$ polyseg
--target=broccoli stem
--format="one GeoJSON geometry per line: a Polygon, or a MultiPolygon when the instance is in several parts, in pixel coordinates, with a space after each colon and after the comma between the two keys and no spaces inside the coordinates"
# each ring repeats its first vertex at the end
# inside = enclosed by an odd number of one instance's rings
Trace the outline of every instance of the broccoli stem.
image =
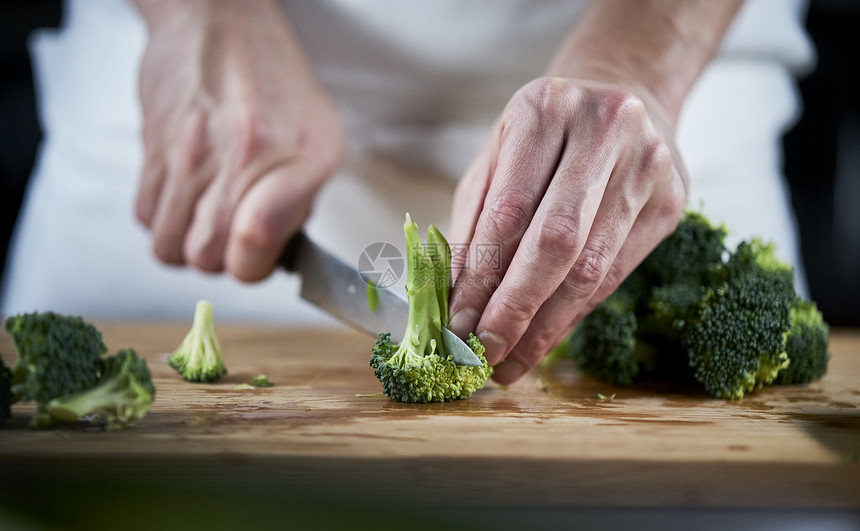
{"type": "MultiPolygon", "coordinates": [[[[407,327],[402,341],[392,358],[392,364],[404,363],[408,357],[422,357],[435,352],[444,358],[448,355],[444,350],[442,337],[443,315],[447,322],[447,296],[449,273],[441,264],[449,264],[450,258],[434,261],[419,236],[417,225],[407,213],[404,229],[407,249],[407,284],[406,289],[409,308],[407,327]],[[439,295],[440,291],[446,291],[445,301],[440,301],[439,295]]],[[[431,232],[437,232],[436,241],[445,241],[434,227],[431,232]]],[[[447,248],[447,244],[440,247],[447,248]]]]}

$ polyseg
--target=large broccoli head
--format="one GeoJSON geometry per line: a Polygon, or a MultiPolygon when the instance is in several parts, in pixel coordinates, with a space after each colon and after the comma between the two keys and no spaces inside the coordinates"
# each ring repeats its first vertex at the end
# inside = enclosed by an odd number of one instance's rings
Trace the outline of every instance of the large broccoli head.
{"type": "Polygon", "coordinates": [[[613,383],[628,384],[644,375],[676,381],[696,378],[714,396],[736,399],[763,384],[805,382],[819,378],[827,369],[827,326],[813,304],[799,301],[794,290],[792,268],[775,256],[774,246],[757,239],[740,243],[732,253],[725,246],[726,229],[712,225],[702,214],[687,212],[676,231],[657,247],[615,292],[582,321],[569,339],[567,351],[584,372],[613,383]]]}
{"type": "Polygon", "coordinates": [[[133,349],[120,350],[116,355],[105,359],[98,384],[94,387],[79,393],[50,400],[45,409],[46,413],[37,420],[42,425],[49,425],[58,422],[73,422],[83,417],[91,417],[108,430],[117,429],[130,425],[147,414],[155,396],[155,388],[145,359],[138,356],[133,349]]]}
{"type": "Polygon", "coordinates": [[[51,399],[79,392],[96,384],[102,361],[101,356],[107,352],[100,332],[81,318],[47,312],[25,314],[9,317],[5,324],[6,331],[10,334],[18,354],[18,358],[13,371],[12,393],[21,401],[37,400],[40,410],[51,399]]]}
{"type": "Polygon", "coordinates": [[[467,343],[483,364],[476,367],[458,365],[445,351],[441,328],[448,325],[448,294],[451,283],[450,263],[451,259],[450,248],[441,233],[431,225],[428,232],[428,246],[421,241],[417,225],[407,214],[404,230],[407,250],[407,294],[409,309],[407,327],[400,345],[391,345],[390,334],[381,333],[372,351],[370,365],[383,386],[383,392],[390,398],[404,402],[440,402],[467,398],[483,386],[492,373],[483,354],[484,348],[475,336],[471,334],[467,343]]]}

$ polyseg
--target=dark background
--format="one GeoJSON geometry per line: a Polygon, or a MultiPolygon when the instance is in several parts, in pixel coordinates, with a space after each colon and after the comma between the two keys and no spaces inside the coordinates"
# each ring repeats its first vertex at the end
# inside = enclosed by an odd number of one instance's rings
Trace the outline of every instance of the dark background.
{"type": "MultiPolygon", "coordinates": [[[[803,118],[785,137],[786,173],[791,186],[793,203],[799,220],[802,248],[812,296],[831,325],[860,326],[860,175],[860,69],[860,53],[860,3],[855,0],[813,0],[810,5],[807,26],[818,50],[817,69],[799,83],[805,107],[803,118]]],[[[26,45],[27,36],[33,28],[57,26],[61,15],[61,0],[4,0],[0,6],[0,159],[0,268],[5,262],[7,245],[34,160],[40,134],[35,108],[31,71],[26,45]]]]}

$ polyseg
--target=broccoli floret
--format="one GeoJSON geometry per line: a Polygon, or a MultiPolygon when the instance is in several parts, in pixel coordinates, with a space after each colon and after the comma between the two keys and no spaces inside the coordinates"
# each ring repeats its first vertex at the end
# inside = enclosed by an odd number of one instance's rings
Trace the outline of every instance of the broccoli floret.
{"type": "Polygon", "coordinates": [[[722,264],[726,231],[723,227],[714,227],[702,214],[687,212],[676,231],[660,244],[614,293],[586,317],[573,332],[569,351],[577,365],[587,374],[616,384],[630,385],[641,375],[660,378],[678,377],[682,374],[690,376],[686,364],[686,353],[680,345],[680,337],[688,316],[696,307],[704,292],[703,286],[722,264]]]}
{"type": "Polygon", "coordinates": [[[633,309],[633,300],[622,290],[617,290],[587,316],[583,320],[575,329],[570,337],[569,350],[574,362],[586,373],[599,379],[622,385],[631,385],[639,372],[639,360],[636,355],[636,337],[637,319],[633,309]]]}
{"type": "Polygon", "coordinates": [[[138,356],[133,349],[120,350],[115,356],[105,358],[99,381],[96,386],[79,393],[51,400],[45,408],[46,412],[39,420],[42,426],[48,425],[58,422],[73,422],[84,417],[90,418],[108,430],[119,429],[132,424],[147,414],[155,396],[155,388],[145,359],[138,356]]]}
{"type": "Polygon", "coordinates": [[[265,374],[260,374],[251,380],[250,385],[258,388],[262,388],[273,387],[274,385],[267,377],[265,374]]]}
{"type": "Polygon", "coordinates": [[[228,371],[222,361],[221,348],[214,330],[213,307],[210,302],[202,300],[197,303],[192,327],[182,342],[168,358],[168,364],[180,374],[186,381],[201,382],[212,382],[217,380],[228,371]]]}
{"type": "Polygon", "coordinates": [[[483,386],[492,373],[484,356],[484,346],[471,333],[467,343],[483,364],[477,367],[459,365],[445,352],[442,336],[442,327],[448,325],[448,294],[451,284],[450,261],[450,248],[441,234],[432,224],[428,231],[429,249],[420,239],[417,225],[407,214],[404,229],[407,251],[407,295],[409,307],[408,321],[403,341],[392,346],[389,333],[381,333],[373,348],[370,363],[375,375],[383,385],[383,392],[390,398],[404,402],[440,402],[467,398],[483,386]]]}
{"type": "Polygon", "coordinates": [[[718,274],[725,281],[708,289],[684,334],[683,340],[688,350],[690,362],[697,378],[711,394],[720,398],[739,399],[747,392],[774,381],[780,371],[789,365],[784,343],[791,325],[790,305],[795,298],[791,267],[775,258],[773,246],[754,241],[743,242],[718,274]]]}
{"type": "Polygon", "coordinates": [[[4,363],[1,356],[0,359],[0,427],[6,424],[7,419],[11,417],[11,408],[13,397],[11,388],[12,384],[12,372],[4,363]]]}
{"type": "Polygon", "coordinates": [[[725,239],[727,231],[723,226],[715,226],[701,213],[687,211],[675,231],[655,248],[643,262],[637,270],[647,281],[650,286],[661,286],[682,282],[690,284],[703,284],[722,264],[723,257],[726,252],[725,239]]]}
{"type": "Polygon", "coordinates": [[[827,370],[827,328],[816,308],[798,300],[793,286],[793,269],[776,257],[774,246],[757,239],[740,243],[732,253],[725,246],[726,228],[713,226],[702,214],[687,212],[676,231],[657,247],[617,290],[580,323],[572,335],[568,352],[584,372],[614,383],[629,385],[644,375],[677,381],[695,378],[713,395],[723,398],[738,399],[759,386],[775,382],[811,381],[818,378],[827,370]],[[805,376],[795,376],[787,368],[793,352],[797,352],[797,370],[805,376]]]}
{"type": "Polygon", "coordinates": [[[819,379],[826,373],[829,359],[828,349],[829,337],[829,327],[824,321],[821,313],[813,302],[796,299],[791,306],[792,323],[786,341],[785,349],[790,362],[788,367],[779,373],[774,383],[783,385],[800,384],[808,383],[819,379]]]}
{"type": "Polygon", "coordinates": [[[11,336],[19,357],[12,372],[12,391],[14,400],[26,401],[33,400],[38,401],[37,412],[31,423],[38,424],[38,419],[44,412],[44,407],[51,399],[76,393],[94,386],[98,380],[98,373],[102,363],[101,356],[107,351],[99,331],[79,317],[65,316],[50,312],[25,314],[9,317],[5,323],[6,330],[11,336]]]}

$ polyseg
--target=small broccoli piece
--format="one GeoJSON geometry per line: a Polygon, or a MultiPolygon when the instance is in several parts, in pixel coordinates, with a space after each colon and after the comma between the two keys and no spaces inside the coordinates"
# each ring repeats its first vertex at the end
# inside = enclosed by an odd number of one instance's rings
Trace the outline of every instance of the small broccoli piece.
{"type": "Polygon", "coordinates": [[[107,430],[119,429],[133,424],[148,413],[155,396],[155,388],[145,359],[138,356],[133,349],[125,349],[111,357],[105,358],[99,381],[97,385],[82,392],[51,400],[45,408],[47,415],[40,417],[40,427],[59,422],[73,422],[86,417],[103,426],[107,430]]]}
{"type": "Polygon", "coordinates": [[[13,399],[12,390],[12,372],[4,363],[1,356],[0,359],[0,426],[6,425],[7,419],[11,417],[11,407],[13,399]]]}
{"type": "Polygon", "coordinates": [[[375,375],[383,385],[383,392],[392,399],[404,402],[440,402],[467,398],[483,386],[492,373],[484,356],[484,347],[476,337],[470,334],[467,344],[483,363],[480,367],[460,366],[445,352],[442,336],[442,327],[448,325],[448,293],[451,284],[450,261],[450,248],[441,233],[431,225],[428,232],[429,247],[424,245],[419,236],[417,224],[407,214],[404,228],[407,250],[407,295],[409,307],[408,321],[403,341],[398,345],[392,345],[389,333],[381,333],[373,348],[370,363],[375,375]]]}
{"type": "Polygon", "coordinates": [[[813,302],[796,299],[791,305],[792,324],[787,337],[785,348],[790,362],[788,367],[779,373],[774,383],[782,385],[802,384],[811,382],[819,379],[826,373],[829,359],[828,349],[829,339],[829,327],[824,321],[821,313],[813,302]]]}
{"type": "Polygon", "coordinates": [[[12,371],[12,386],[13,400],[27,401],[34,400],[38,402],[37,411],[31,422],[39,425],[39,418],[44,412],[44,407],[51,399],[76,393],[94,386],[98,380],[98,373],[102,363],[101,356],[107,351],[99,331],[79,317],[65,316],[50,312],[25,314],[9,317],[5,323],[6,330],[11,336],[19,357],[12,371]]]}
{"type": "Polygon", "coordinates": [[[785,341],[791,325],[790,305],[796,298],[793,286],[793,272],[791,267],[775,258],[773,246],[754,241],[741,243],[717,276],[726,280],[707,290],[682,339],[688,350],[690,362],[697,378],[711,394],[720,398],[739,399],[746,393],[774,381],[780,371],[789,365],[785,341]]]}
{"type": "Polygon", "coordinates": [[[267,377],[265,374],[260,374],[253,378],[250,383],[253,387],[262,388],[273,387],[274,385],[267,377]]]}
{"type": "Polygon", "coordinates": [[[570,337],[569,352],[575,363],[587,374],[596,378],[621,385],[631,385],[639,372],[639,360],[636,355],[636,337],[637,319],[633,309],[633,300],[622,290],[617,290],[587,316],[583,320],[575,329],[570,337]]]}
{"type": "Polygon", "coordinates": [[[213,307],[210,302],[202,300],[197,303],[192,327],[182,342],[168,358],[168,364],[180,374],[186,381],[201,382],[212,382],[217,380],[228,371],[222,361],[221,348],[214,330],[213,307]]]}

